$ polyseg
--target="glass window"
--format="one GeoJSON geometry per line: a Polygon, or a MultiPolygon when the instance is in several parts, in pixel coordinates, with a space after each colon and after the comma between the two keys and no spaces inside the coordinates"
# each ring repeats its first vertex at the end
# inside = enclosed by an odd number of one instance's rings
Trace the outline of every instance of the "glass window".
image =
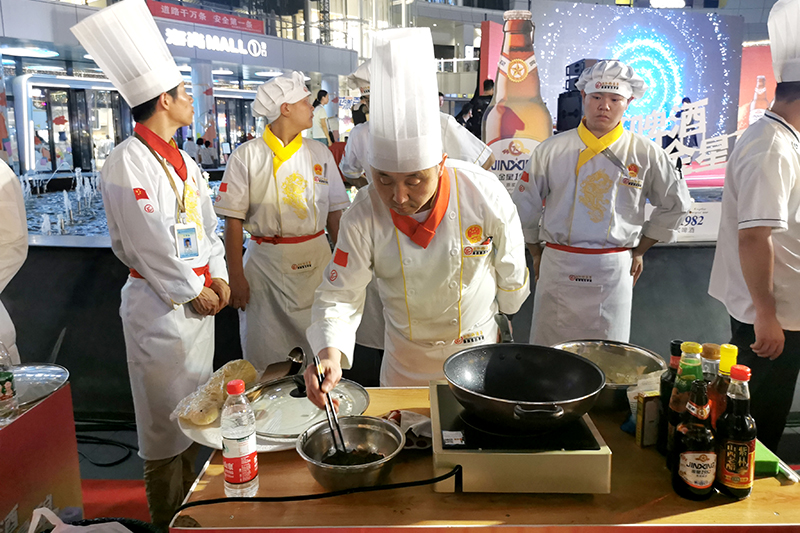
{"type": "Polygon", "coordinates": [[[45,90],[34,87],[31,92],[33,109],[31,119],[33,123],[34,135],[34,148],[35,165],[33,170],[38,171],[53,171],[51,151],[52,151],[49,126],[47,94],[45,90]]]}
{"type": "Polygon", "coordinates": [[[101,169],[105,161],[110,154],[115,144],[116,133],[114,126],[114,115],[112,105],[112,98],[110,90],[87,90],[87,96],[91,125],[91,133],[93,148],[93,156],[97,170],[101,169]]]}
{"type": "Polygon", "coordinates": [[[56,166],[55,170],[64,169],[73,170],[72,145],[70,131],[68,106],[69,102],[69,96],[67,90],[49,90],[49,100],[53,137],[53,141],[55,152],[55,160],[56,166]]]}

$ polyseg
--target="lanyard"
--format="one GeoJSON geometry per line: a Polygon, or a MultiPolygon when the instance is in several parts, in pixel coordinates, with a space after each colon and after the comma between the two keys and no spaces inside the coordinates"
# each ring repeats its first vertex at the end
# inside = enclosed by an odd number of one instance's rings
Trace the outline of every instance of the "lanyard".
{"type": "Polygon", "coordinates": [[[134,133],[135,137],[146,146],[153,156],[158,160],[167,176],[170,184],[175,194],[178,205],[181,223],[185,223],[186,216],[185,201],[186,190],[188,184],[184,183],[183,195],[179,194],[173,178],[166,165],[165,161],[157,153],[138,133],[134,133]]]}

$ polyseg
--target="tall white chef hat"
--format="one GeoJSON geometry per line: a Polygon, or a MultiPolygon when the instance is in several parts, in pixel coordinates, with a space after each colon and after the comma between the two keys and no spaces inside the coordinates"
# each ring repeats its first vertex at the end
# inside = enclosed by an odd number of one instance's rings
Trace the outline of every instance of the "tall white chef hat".
{"type": "Polygon", "coordinates": [[[429,28],[405,28],[380,31],[375,35],[371,72],[370,154],[369,164],[377,169],[389,172],[412,172],[433,167],[442,160],[442,147],[438,101],[438,94],[432,38],[429,28]]]}
{"type": "Polygon", "coordinates": [[[70,29],[100,67],[130,106],[135,107],[152,99],[182,83],[182,77],[152,16],[143,0],[125,0],[105,8],[83,20],[70,29]]]}
{"type": "Polygon", "coordinates": [[[617,94],[626,99],[632,97],[641,98],[648,88],[643,79],[635,73],[631,67],[617,60],[601,60],[582,72],[576,86],[577,90],[582,90],[589,94],[599,92],[607,92],[617,94]]]}
{"type": "Polygon", "coordinates": [[[371,60],[366,60],[351,74],[348,77],[348,84],[350,88],[360,90],[362,96],[370,95],[370,66],[371,60]]]}
{"type": "Polygon", "coordinates": [[[270,123],[280,117],[281,113],[280,108],[283,103],[293,104],[303,99],[308,97],[310,93],[305,84],[304,75],[294,70],[289,77],[282,76],[274,78],[258,87],[256,98],[252,107],[254,113],[259,116],[265,116],[270,123]]]}
{"type": "Polygon", "coordinates": [[[800,41],[797,37],[797,32],[800,25],[800,0],[779,0],[771,9],[768,20],[768,28],[774,73],[777,82],[795,82],[800,81],[800,41]]]}

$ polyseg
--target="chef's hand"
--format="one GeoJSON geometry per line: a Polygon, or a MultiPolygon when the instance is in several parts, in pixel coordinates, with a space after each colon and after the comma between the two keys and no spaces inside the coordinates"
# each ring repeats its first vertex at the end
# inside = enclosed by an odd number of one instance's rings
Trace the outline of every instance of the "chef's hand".
{"type": "Polygon", "coordinates": [[[208,287],[204,287],[199,295],[195,299],[191,300],[192,305],[196,312],[205,316],[216,314],[219,303],[219,299],[216,293],[208,287]]]}
{"type": "MultiPolygon", "coordinates": [[[[312,403],[321,409],[325,409],[325,394],[331,391],[341,379],[342,375],[342,371],[340,363],[342,353],[334,348],[328,347],[320,351],[318,356],[325,375],[321,391],[318,379],[317,370],[313,363],[309,364],[304,374],[307,396],[312,403]]],[[[338,412],[338,400],[334,399],[334,403],[338,412]]]]}
{"type": "Polygon", "coordinates": [[[230,280],[230,306],[237,309],[245,310],[248,303],[250,295],[249,284],[243,274],[238,275],[231,275],[230,280]]]}
{"type": "Polygon", "coordinates": [[[217,313],[227,306],[230,300],[231,290],[228,284],[222,278],[213,278],[210,288],[218,296],[219,302],[218,306],[215,312],[215,315],[217,313]]]}
{"type": "Polygon", "coordinates": [[[783,351],[785,339],[783,330],[774,313],[763,317],[757,313],[754,326],[756,341],[750,346],[754,353],[760,357],[773,360],[780,356],[783,351]]]}
{"type": "Polygon", "coordinates": [[[643,254],[638,254],[634,249],[632,256],[632,263],[630,273],[633,277],[633,287],[636,284],[643,270],[643,254]]]}

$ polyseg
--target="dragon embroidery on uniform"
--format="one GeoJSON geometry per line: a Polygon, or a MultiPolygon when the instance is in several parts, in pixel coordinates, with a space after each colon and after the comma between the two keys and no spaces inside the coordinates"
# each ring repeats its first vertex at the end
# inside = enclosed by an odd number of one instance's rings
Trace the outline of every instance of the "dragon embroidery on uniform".
{"type": "Polygon", "coordinates": [[[587,207],[590,220],[596,223],[601,222],[605,217],[605,213],[610,203],[604,196],[612,189],[613,181],[604,170],[600,170],[588,176],[580,185],[581,195],[579,199],[580,203],[587,207]]]}
{"type": "Polygon", "coordinates": [[[308,207],[306,199],[304,195],[307,186],[305,178],[298,173],[296,171],[285,179],[281,187],[284,196],[282,202],[290,207],[299,219],[304,220],[308,217],[308,207]]]}
{"type": "Polygon", "coordinates": [[[197,192],[193,187],[189,185],[189,179],[185,184],[186,189],[184,197],[187,221],[196,223],[197,229],[198,240],[203,240],[204,234],[202,219],[199,207],[199,198],[197,192]]]}

